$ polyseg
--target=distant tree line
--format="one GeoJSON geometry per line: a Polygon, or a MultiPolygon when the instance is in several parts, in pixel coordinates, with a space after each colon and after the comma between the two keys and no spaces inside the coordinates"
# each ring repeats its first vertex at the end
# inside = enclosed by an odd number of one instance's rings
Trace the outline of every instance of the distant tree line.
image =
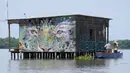
{"type": "MultiPolygon", "coordinates": [[[[4,48],[2,49],[6,48],[9,48],[9,38],[0,38],[0,48],[4,48]]],[[[10,42],[10,47],[13,48],[18,48],[18,39],[13,37],[11,37],[10,40],[11,44],[10,42]]]]}
{"type": "MultiPolygon", "coordinates": [[[[118,40],[120,50],[121,49],[130,49],[130,40],[118,40]]],[[[7,48],[9,47],[9,38],[0,38],[0,48],[4,48],[2,49],[7,48]]],[[[18,38],[11,37],[10,40],[11,40],[10,47],[13,48],[18,48],[18,40],[19,42],[18,38]]],[[[113,41],[110,41],[110,42],[113,48],[113,43],[114,45],[113,41]]]]}
{"type": "MultiPolygon", "coordinates": [[[[130,49],[130,40],[117,40],[118,44],[118,48],[121,49],[130,49]]],[[[110,43],[112,46],[113,48],[114,42],[115,41],[110,41],[110,43]]]]}

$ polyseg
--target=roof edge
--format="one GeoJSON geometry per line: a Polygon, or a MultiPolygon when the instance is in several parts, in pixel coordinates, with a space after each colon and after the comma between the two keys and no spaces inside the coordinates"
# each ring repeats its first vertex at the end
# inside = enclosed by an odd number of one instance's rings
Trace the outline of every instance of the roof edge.
{"type": "Polygon", "coordinates": [[[8,21],[12,20],[10,21],[14,20],[18,20],[31,19],[43,18],[56,17],[71,16],[78,16],[76,15],[82,16],[93,17],[97,18],[101,18],[105,19],[112,20],[111,18],[103,17],[90,15],[80,14],[72,14],[66,15],[68,14],[65,14],[61,15],[56,15],[48,16],[42,17],[44,16],[34,17],[26,18],[22,18],[14,19],[16,18],[12,19],[7,19],[8,21]]]}

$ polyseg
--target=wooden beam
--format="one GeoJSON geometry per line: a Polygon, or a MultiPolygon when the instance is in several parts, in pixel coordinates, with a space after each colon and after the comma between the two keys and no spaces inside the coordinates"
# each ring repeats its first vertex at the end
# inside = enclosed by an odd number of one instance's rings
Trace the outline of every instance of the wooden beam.
{"type": "Polygon", "coordinates": [[[19,20],[8,20],[8,24],[19,24],[19,20]]]}

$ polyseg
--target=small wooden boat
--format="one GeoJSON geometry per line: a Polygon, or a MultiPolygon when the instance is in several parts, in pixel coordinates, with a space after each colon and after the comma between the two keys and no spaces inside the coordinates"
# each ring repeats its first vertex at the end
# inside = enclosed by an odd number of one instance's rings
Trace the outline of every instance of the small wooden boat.
{"type": "Polygon", "coordinates": [[[95,57],[98,58],[107,58],[105,59],[109,58],[107,59],[112,58],[122,58],[123,54],[123,53],[119,51],[116,53],[112,53],[114,52],[110,53],[98,52],[97,51],[95,57]]]}

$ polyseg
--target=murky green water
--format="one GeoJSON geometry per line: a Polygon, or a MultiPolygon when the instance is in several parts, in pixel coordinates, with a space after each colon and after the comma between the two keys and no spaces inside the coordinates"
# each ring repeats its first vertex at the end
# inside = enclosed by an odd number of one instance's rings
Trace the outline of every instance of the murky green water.
{"type": "Polygon", "coordinates": [[[2,49],[1,51],[0,49],[0,73],[130,73],[130,50],[121,50],[123,53],[124,54],[122,59],[98,59],[89,61],[81,60],[76,60],[78,61],[74,60],[10,60],[10,53],[6,50],[2,49]]]}

